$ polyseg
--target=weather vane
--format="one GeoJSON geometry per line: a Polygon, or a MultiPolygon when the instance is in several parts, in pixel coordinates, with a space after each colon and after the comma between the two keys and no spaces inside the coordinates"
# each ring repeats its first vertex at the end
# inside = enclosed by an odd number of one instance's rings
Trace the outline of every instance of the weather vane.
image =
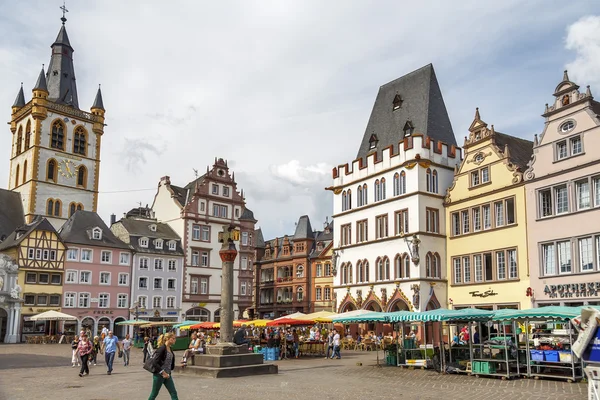
{"type": "Polygon", "coordinates": [[[63,26],[67,20],[65,16],[66,13],[70,11],[66,8],[65,0],[64,2],[63,0],[63,6],[59,7],[62,10],[63,14],[63,15],[61,19],[63,26]]]}

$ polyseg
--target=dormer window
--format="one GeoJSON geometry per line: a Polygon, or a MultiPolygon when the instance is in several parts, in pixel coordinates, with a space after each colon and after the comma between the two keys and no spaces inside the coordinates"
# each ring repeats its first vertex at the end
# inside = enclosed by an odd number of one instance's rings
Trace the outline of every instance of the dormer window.
{"type": "Polygon", "coordinates": [[[403,128],[404,137],[408,137],[412,135],[414,131],[414,127],[411,121],[409,120],[407,120],[403,128]]]}
{"type": "Polygon", "coordinates": [[[214,195],[218,195],[219,193],[219,185],[213,184],[212,187],[212,194],[214,195]]]}
{"type": "Polygon", "coordinates": [[[168,246],[170,251],[171,250],[173,251],[176,250],[176,242],[174,241],[169,241],[168,246]]]}
{"type": "Polygon", "coordinates": [[[369,140],[369,149],[374,149],[376,148],[378,143],[378,139],[376,134],[372,134],[369,140]]]}
{"type": "Polygon", "coordinates": [[[102,238],[102,230],[99,228],[97,227],[92,230],[92,238],[95,240],[101,240],[102,238]]]}
{"type": "Polygon", "coordinates": [[[317,251],[322,251],[323,249],[323,243],[321,242],[320,241],[317,245],[317,251]]]}
{"type": "Polygon", "coordinates": [[[161,239],[156,239],[154,243],[155,244],[155,248],[158,249],[162,249],[163,247],[163,240],[161,239]]]}
{"type": "Polygon", "coordinates": [[[145,237],[139,239],[139,246],[144,248],[148,248],[149,239],[145,237]]]}
{"type": "Polygon", "coordinates": [[[151,224],[150,226],[149,224],[149,229],[154,232],[156,232],[157,228],[157,225],[155,224],[151,224]]]}
{"type": "Polygon", "coordinates": [[[401,108],[403,101],[400,95],[398,94],[396,94],[393,101],[393,109],[394,111],[401,108]]]}

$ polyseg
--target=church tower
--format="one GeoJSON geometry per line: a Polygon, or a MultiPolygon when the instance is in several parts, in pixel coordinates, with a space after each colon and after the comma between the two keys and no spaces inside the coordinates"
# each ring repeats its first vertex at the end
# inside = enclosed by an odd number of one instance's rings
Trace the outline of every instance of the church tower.
{"type": "Polygon", "coordinates": [[[33,88],[31,101],[26,102],[22,84],[12,108],[10,128],[13,135],[8,189],[21,193],[26,220],[30,222],[34,215],[43,215],[58,229],[77,210],[97,211],[101,139],[104,128],[105,112],[100,87],[89,112],[80,110],[73,60],[74,50],[70,43],[65,26],[64,10],[63,9],[62,25],[55,41],[51,46],[52,52],[47,71],[43,67],[33,88]]]}

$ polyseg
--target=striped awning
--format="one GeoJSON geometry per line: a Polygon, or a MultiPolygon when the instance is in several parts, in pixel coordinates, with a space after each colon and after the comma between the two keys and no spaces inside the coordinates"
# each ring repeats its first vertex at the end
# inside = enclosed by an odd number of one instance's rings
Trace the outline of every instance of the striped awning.
{"type": "Polygon", "coordinates": [[[381,312],[376,312],[373,311],[369,312],[361,313],[357,313],[349,315],[340,314],[332,318],[333,323],[340,323],[344,324],[353,323],[362,323],[383,322],[387,322],[387,313],[381,312]]]}
{"type": "Polygon", "coordinates": [[[391,322],[428,322],[451,321],[466,321],[489,320],[493,318],[493,311],[470,308],[455,310],[441,308],[439,309],[421,312],[410,312],[402,311],[394,313],[388,313],[388,320],[391,322]]]}
{"type": "Polygon", "coordinates": [[[578,317],[581,313],[581,307],[553,306],[548,306],[546,307],[542,307],[522,310],[506,309],[496,311],[492,319],[497,321],[512,320],[532,320],[541,319],[548,320],[546,319],[569,320],[578,317]]]}

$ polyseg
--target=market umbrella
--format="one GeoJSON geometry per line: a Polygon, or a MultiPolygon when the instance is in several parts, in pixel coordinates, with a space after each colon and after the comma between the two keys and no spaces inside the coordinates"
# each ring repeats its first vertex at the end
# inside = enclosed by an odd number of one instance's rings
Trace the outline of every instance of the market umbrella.
{"type": "Polygon", "coordinates": [[[247,324],[251,326],[260,327],[266,327],[267,325],[267,323],[271,322],[271,320],[263,319],[258,319],[256,320],[248,321],[247,324]]]}
{"type": "Polygon", "coordinates": [[[180,328],[185,326],[198,324],[198,321],[183,321],[173,326],[173,328],[180,328]]]}
{"type": "Polygon", "coordinates": [[[297,312],[292,314],[287,315],[274,319],[274,321],[291,318],[292,319],[299,319],[297,318],[307,315],[301,312],[297,312]]]}
{"type": "Polygon", "coordinates": [[[310,320],[321,323],[330,323],[332,322],[332,318],[338,315],[337,313],[329,311],[320,311],[313,313],[302,316],[300,316],[294,319],[305,320],[310,320]]]}
{"type": "Polygon", "coordinates": [[[182,329],[220,329],[220,323],[216,322],[212,322],[206,321],[207,322],[198,323],[194,325],[189,325],[179,328],[182,329]]]}
{"type": "Polygon", "coordinates": [[[73,316],[57,311],[52,310],[48,311],[30,317],[30,320],[35,321],[70,321],[77,320],[77,318],[73,316]]]}
{"type": "Polygon", "coordinates": [[[121,321],[116,323],[116,325],[125,325],[132,326],[149,324],[150,322],[151,321],[141,320],[128,320],[124,321],[121,321]]]}
{"type": "Polygon", "coordinates": [[[233,323],[233,327],[240,327],[245,324],[249,324],[250,321],[246,320],[234,320],[233,323]]]}
{"type": "Polygon", "coordinates": [[[302,320],[290,318],[283,318],[285,319],[280,319],[271,321],[267,323],[266,322],[266,326],[275,326],[294,325],[310,325],[314,324],[314,321],[308,320],[302,320]]]}

